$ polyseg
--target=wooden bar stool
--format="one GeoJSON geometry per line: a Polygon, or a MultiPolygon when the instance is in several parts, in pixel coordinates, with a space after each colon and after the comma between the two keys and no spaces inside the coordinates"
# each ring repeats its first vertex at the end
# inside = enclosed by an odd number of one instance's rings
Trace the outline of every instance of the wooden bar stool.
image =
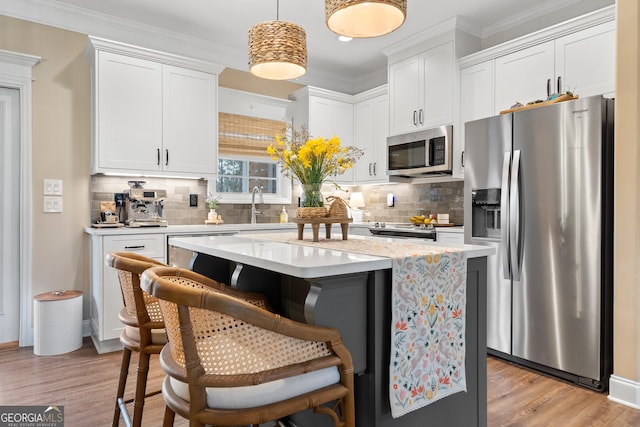
{"type": "Polygon", "coordinates": [[[314,412],[328,415],[334,427],[355,427],[353,366],[350,353],[343,343],[339,332],[335,329],[300,323],[282,317],[265,309],[265,300],[233,289],[191,271],[172,267],[156,267],[144,271],[140,283],[144,290],[159,298],[170,342],[160,353],[161,364],[166,373],[162,391],[166,406],[164,426],[172,426],[176,412],[190,421],[189,426],[213,425],[218,426],[256,425],[283,418],[297,412],[312,408],[314,412]]]}
{"type": "Polygon", "coordinates": [[[106,264],[117,270],[124,306],[119,315],[120,320],[125,326],[120,336],[120,341],[124,346],[112,427],[118,427],[121,413],[126,426],[141,426],[142,417],[145,398],[160,393],[159,390],[146,394],[146,386],[151,354],[159,354],[166,343],[167,339],[164,322],[158,300],[144,291],[140,287],[140,275],[149,267],[165,266],[165,264],[150,258],[132,252],[115,252],[106,255],[106,264]],[[133,351],[139,352],[135,393],[133,399],[124,401],[124,395],[131,357],[133,351]],[[131,420],[126,409],[126,404],[133,402],[133,419],[131,420]]]}

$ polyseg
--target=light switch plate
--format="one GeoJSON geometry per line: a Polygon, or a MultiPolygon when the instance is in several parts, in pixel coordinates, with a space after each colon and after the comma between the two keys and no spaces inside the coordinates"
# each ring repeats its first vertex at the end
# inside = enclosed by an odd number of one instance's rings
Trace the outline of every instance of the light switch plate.
{"type": "Polygon", "coordinates": [[[44,207],[43,211],[46,213],[61,213],[63,210],[63,206],[62,197],[58,196],[44,196],[44,207]]]}
{"type": "Polygon", "coordinates": [[[395,201],[395,197],[393,193],[388,193],[387,196],[387,206],[390,207],[394,207],[395,201]]]}
{"type": "Polygon", "coordinates": [[[44,179],[44,195],[63,195],[63,181],[56,179],[44,179]]]}

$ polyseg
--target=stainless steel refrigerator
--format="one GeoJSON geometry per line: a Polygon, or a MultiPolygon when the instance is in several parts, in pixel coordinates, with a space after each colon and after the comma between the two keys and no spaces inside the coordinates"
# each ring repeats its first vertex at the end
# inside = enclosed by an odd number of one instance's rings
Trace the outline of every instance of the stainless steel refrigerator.
{"type": "Polygon", "coordinates": [[[497,253],[488,259],[488,332],[487,343],[490,353],[597,390],[606,390],[612,369],[612,325],[613,123],[614,101],[597,96],[533,108],[466,123],[464,205],[466,243],[496,247],[497,253]]]}

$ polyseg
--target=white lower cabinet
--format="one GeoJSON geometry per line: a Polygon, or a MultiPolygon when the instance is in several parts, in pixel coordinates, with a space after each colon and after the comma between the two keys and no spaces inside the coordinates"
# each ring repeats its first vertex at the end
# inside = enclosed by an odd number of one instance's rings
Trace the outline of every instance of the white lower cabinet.
{"type": "Polygon", "coordinates": [[[464,244],[464,234],[461,232],[445,232],[438,230],[436,234],[437,236],[437,242],[447,245],[460,245],[464,244]]]}
{"type": "Polygon", "coordinates": [[[121,235],[109,236],[91,235],[91,270],[90,301],[91,333],[96,350],[101,353],[120,349],[119,335],[123,327],[118,315],[123,306],[123,302],[118,277],[116,271],[105,263],[107,253],[121,251],[134,252],[166,263],[166,243],[164,234],[140,234],[136,235],[121,235]]]}

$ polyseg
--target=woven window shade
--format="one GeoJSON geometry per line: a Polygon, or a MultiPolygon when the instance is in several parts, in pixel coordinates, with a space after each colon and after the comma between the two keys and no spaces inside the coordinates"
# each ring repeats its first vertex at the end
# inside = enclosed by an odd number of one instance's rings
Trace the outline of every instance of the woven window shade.
{"type": "Polygon", "coordinates": [[[271,120],[239,115],[224,113],[219,113],[219,153],[222,155],[249,155],[270,158],[266,150],[269,144],[275,143],[275,136],[278,134],[285,135],[286,125],[284,121],[271,120]]]}

